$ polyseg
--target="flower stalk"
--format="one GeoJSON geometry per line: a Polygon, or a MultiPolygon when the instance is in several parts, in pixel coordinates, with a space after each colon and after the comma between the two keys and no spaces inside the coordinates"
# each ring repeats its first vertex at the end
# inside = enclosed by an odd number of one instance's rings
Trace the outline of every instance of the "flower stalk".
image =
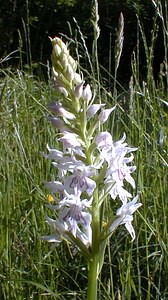
{"type": "Polygon", "coordinates": [[[110,237],[120,225],[124,225],[134,241],[135,233],[132,223],[133,219],[133,214],[142,204],[137,202],[138,196],[131,200],[132,196],[130,192],[126,190],[124,186],[125,182],[129,183],[135,189],[135,182],[132,175],[136,168],[133,164],[134,155],[131,153],[138,149],[129,147],[126,142],[126,134],[120,140],[114,142],[111,134],[107,131],[101,131],[102,126],[109,118],[116,107],[105,107],[105,104],[93,103],[91,86],[85,83],[83,74],[77,72],[77,63],[72,57],[69,52],[68,45],[57,37],[51,40],[53,46],[52,59],[52,80],[54,88],[59,92],[61,101],[57,102],[53,102],[49,104],[48,108],[54,115],[46,117],[60,132],[61,137],[57,140],[62,144],[62,151],[47,146],[48,153],[41,153],[45,158],[51,160],[53,165],[59,171],[56,179],[48,182],[44,181],[44,186],[50,191],[52,199],[54,203],[46,206],[53,212],[54,218],[47,216],[46,220],[52,231],[51,235],[42,237],[43,240],[59,245],[63,240],[67,240],[75,248],[81,252],[86,259],[88,266],[88,283],[87,300],[97,300],[97,291],[98,277],[104,261],[104,254],[107,242],[110,237]],[[109,212],[104,216],[108,223],[103,227],[104,208],[106,201],[118,202],[121,205],[116,212],[115,218],[114,216],[115,212],[109,212]]]}
{"type": "Polygon", "coordinates": [[[87,296],[87,300],[97,300],[97,293],[98,277],[98,255],[95,255],[91,261],[89,262],[88,269],[88,287],[87,296]]]}

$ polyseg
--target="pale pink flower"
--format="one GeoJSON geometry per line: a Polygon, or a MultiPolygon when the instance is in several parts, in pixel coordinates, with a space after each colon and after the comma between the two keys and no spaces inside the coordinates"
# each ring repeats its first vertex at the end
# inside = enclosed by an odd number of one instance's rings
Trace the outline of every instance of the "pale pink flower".
{"type": "Polygon", "coordinates": [[[105,106],[105,104],[94,104],[90,106],[87,111],[87,116],[88,118],[92,118],[97,112],[99,109],[105,106]]]}
{"type": "Polygon", "coordinates": [[[93,192],[96,187],[96,184],[94,180],[88,177],[89,176],[93,175],[93,171],[89,169],[91,168],[83,165],[74,168],[73,174],[67,177],[64,183],[66,190],[73,192],[74,188],[76,188],[76,187],[82,192],[86,191],[88,195],[92,195],[93,192]]]}
{"type": "Polygon", "coordinates": [[[98,121],[99,120],[101,124],[105,123],[108,119],[111,113],[115,108],[115,106],[109,109],[106,109],[102,110],[98,117],[98,121]]]}
{"type": "Polygon", "coordinates": [[[113,232],[119,225],[124,224],[126,228],[130,234],[132,238],[132,242],[135,238],[135,233],[134,229],[132,225],[133,218],[132,214],[143,204],[139,203],[136,203],[139,197],[140,196],[136,196],[133,200],[125,204],[124,204],[117,210],[116,215],[118,217],[112,224],[110,228],[110,231],[113,232]]]}
{"type": "Polygon", "coordinates": [[[75,120],[75,115],[68,111],[63,107],[62,108],[62,104],[58,102],[53,102],[48,105],[48,109],[52,112],[57,116],[61,116],[67,119],[73,120],[74,118],[75,120]]]}
{"type": "Polygon", "coordinates": [[[60,140],[63,144],[65,148],[69,148],[80,147],[81,145],[80,141],[79,140],[77,135],[73,133],[65,132],[63,136],[64,137],[59,138],[59,142],[60,140]]]}

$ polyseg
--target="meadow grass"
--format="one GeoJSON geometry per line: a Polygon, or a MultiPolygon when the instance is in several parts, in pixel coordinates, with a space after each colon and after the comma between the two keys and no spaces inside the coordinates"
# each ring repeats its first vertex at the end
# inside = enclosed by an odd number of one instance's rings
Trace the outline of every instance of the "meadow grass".
{"type": "MultiPolygon", "coordinates": [[[[87,265],[79,253],[75,253],[69,244],[63,243],[53,250],[49,244],[41,241],[40,236],[49,233],[45,221],[47,198],[47,193],[42,184],[42,180],[51,180],[51,174],[56,175],[56,170],[41,156],[40,151],[46,151],[46,145],[57,147],[58,131],[49,124],[46,119],[48,112],[46,108],[49,102],[58,99],[58,95],[53,89],[49,81],[44,81],[23,70],[13,71],[1,68],[0,73],[0,153],[0,218],[1,222],[0,233],[1,238],[0,249],[0,299],[18,300],[29,299],[85,299],[87,287],[87,265]]],[[[168,300],[168,159],[168,145],[167,141],[168,133],[168,110],[166,74],[162,73],[156,85],[154,79],[151,64],[147,64],[147,73],[145,82],[139,81],[138,60],[135,54],[132,61],[132,75],[128,92],[117,93],[116,72],[115,77],[115,93],[109,93],[101,83],[101,78],[99,73],[99,89],[109,105],[117,104],[115,118],[109,121],[106,129],[111,130],[115,139],[120,138],[124,131],[127,135],[127,142],[132,146],[139,147],[134,159],[137,165],[136,178],[137,190],[135,194],[140,193],[140,200],[143,205],[136,214],[134,222],[136,233],[136,239],[132,244],[126,230],[119,228],[109,241],[105,255],[105,261],[99,281],[99,299],[112,300],[127,300],[132,299],[145,300],[168,300]]],[[[143,36],[148,62],[151,54],[143,36]]],[[[107,78],[111,76],[107,71],[107,78]]]]}

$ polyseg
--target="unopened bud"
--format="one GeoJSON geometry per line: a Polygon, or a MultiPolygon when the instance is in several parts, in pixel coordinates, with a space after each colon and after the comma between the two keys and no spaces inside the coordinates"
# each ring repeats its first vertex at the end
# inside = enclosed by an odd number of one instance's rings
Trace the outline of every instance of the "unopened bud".
{"type": "Polygon", "coordinates": [[[83,86],[84,82],[79,83],[81,84],[76,85],[74,92],[74,96],[78,99],[82,96],[83,90],[83,86]]]}
{"type": "Polygon", "coordinates": [[[68,97],[68,92],[64,87],[59,86],[55,87],[55,88],[66,97],[68,97]]]}
{"type": "Polygon", "coordinates": [[[77,66],[77,62],[71,57],[73,56],[69,56],[68,59],[69,64],[70,64],[74,71],[76,71],[77,66]]]}
{"type": "Polygon", "coordinates": [[[62,52],[66,54],[67,56],[69,53],[69,49],[68,51],[67,46],[60,38],[59,41],[59,45],[61,48],[62,52]]]}
{"type": "Polygon", "coordinates": [[[63,68],[63,69],[67,69],[68,63],[68,59],[66,54],[65,53],[61,56],[63,57],[60,57],[60,62],[63,68]]]}
{"type": "Polygon", "coordinates": [[[74,80],[72,81],[76,84],[80,84],[82,81],[82,80],[81,76],[77,73],[75,73],[74,76],[74,80]]]}
{"type": "Polygon", "coordinates": [[[55,89],[61,93],[64,94],[65,98],[66,97],[68,96],[68,92],[66,88],[65,89],[64,85],[59,78],[55,77],[52,77],[52,82],[54,86],[55,89]]]}
{"type": "Polygon", "coordinates": [[[88,102],[91,100],[92,96],[92,92],[89,84],[87,84],[83,91],[82,97],[84,97],[82,98],[88,102]]]}
{"type": "Polygon", "coordinates": [[[58,77],[59,74],[58,73],[55,69],[56,68],[52,67],[52,73],[54,77],[58,77]]]}
{"type": "Polygon", "coordinates": [[[68,64],[65,74],[66,78],[70,81],[72,81],[74,78],[74,72],[70,64],[68,64]]]}
{"type": "Polygon", "coordinates": [[[57,56],[55,57],[58,58],[61,54],[61,49],[59,45],[57,44],[53,46],[53,55],[57,56]]]}
{"type": "Polygon", "coordinates": [[[67,46],[60,38],[56,37],[52,39],[51,37],[50,39],[52,43],[53,47],[53,49],[56,45],[60,47],[61,51],[62,52],[68,54],[69,53],[69,49],[68,51],[67,46]]]}

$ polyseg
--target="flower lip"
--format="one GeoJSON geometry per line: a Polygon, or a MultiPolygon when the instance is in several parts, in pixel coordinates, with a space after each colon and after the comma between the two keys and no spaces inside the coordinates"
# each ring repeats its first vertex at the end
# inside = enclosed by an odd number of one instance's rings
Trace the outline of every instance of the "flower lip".
{"type": "Polygon", "coordinates": [[[110,133],[106,131],[104,132],[100,132],[97,137],[96,140],[96,144],[99,149],[105,148],[109,146],[111,147],[113,143],[112,137],[110,133]]]}
{"type": "Polygon", "coordinates": [[[94,189],[96,188],[96,184],[94,180],[88,177],[89,176],[93,174],[93,170],[92,172],[90,169],[83,166],[78,166],[74,168],[73,174],[68,177],[65,181],[65,183],[64,183],[67,190],[72,191],[77,187],[80,192],[87,192],[87,193],[89,196],[93,194],[94,189]]]}

